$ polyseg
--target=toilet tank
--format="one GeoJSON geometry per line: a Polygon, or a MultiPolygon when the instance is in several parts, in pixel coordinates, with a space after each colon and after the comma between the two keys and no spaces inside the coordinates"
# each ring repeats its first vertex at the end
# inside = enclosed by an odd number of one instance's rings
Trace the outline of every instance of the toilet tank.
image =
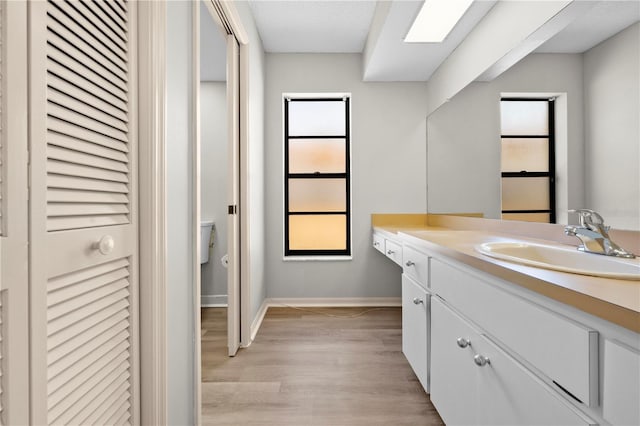
{"type": "Polygon", "coordinates": [[[212,230],[214,223],[213,221],[201,221],[201,256],[200,263],[203,264],[207,263],[209,259],[209,247],[211,242],[212,230]]]}

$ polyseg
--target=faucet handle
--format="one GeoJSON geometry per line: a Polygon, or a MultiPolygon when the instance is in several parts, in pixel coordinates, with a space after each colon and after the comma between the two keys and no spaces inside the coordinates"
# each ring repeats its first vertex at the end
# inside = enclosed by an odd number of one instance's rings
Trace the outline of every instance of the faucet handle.
{"type": "Polygon", "coordinates": [[[604,220],[602,216],[594,210],[588,209],[570,209],[567,213],[576,213],[579,215],[580,225],[584,227],[589,227],[593,225],[597,226],[600,225],[604,225],[604,220]]]}

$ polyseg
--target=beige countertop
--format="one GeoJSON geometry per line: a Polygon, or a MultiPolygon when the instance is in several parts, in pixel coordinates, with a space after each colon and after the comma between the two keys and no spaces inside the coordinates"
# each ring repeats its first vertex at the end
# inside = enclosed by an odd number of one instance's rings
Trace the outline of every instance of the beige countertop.
{"type": "Polygon", "coordinates": [[[640,333],[640,281],[624,280],[587,276],[533,267],[505,261],[486,256],[476,251],[474,246],[488,242],[522,241],[567,247],[567,245],[550,240],[543,240],[515,234],[483,230],[462,230],[441,226],[374,226],[375,230],[386,232],[400,240],[422,246],[435,254],[440,254],[568,305],[626,328],[640,333]]]}

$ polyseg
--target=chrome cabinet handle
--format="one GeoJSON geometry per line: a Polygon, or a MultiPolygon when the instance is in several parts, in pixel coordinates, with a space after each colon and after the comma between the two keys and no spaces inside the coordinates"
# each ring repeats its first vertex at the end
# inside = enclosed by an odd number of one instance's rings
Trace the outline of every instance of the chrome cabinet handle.
{"type": "Polygon", "coordinates": [[[387,253],[389,255],[391,255],[395,253],[396,252],[392,250],[388,250],[387,253]]]}
{"type": "Polygon", "coordinates": [[[113,250],[115,246],[115,242],[112,236],[108,235],[104,235],[98,242],[93,243],[92,248],[99,251],[102,255],[106,255],[110,254],[113,250]]]}
{"type": "Polygon", "coordinates": [[[489,358],[479,354],[478,354],[474,356],[474,362],[477,366],[482,367],[488,364],[490,364],[490,360],[489,358]]]}
{"type": "Polygon", "coordinates": [[[461,337],[456,340],[457,345],[461,348],[465,348],[471,345],[471,344],[470,340],[462,337],[461,337]]]}
{"type": "Polygon", "coordinates": [[[416,298],[413,299],[413,303],[416,305],[422,304],[425,302],[421,299],[416,297],[416,298]]]}
{"type": "Polygon", "coordinates": [[[411,266],[415,265],[415,263],[413,261],[409,260],[404,264],[408,267],[412,267],[411,266]]]}
{"type": "Polygon", "coordinates": [[[374,247],[375,247],[379,246],[379,242],[375,241],[377,242],[374,242],[374,247]]]}

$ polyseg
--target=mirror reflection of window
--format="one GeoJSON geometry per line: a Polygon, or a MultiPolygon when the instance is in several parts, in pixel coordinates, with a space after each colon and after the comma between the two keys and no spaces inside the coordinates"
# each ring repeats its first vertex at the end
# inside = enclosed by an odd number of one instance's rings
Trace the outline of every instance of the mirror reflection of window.
{"type": "Polygon", "coordinates": [[[554,119],[554,100],[542,99],[505,98],[501,99],[501,159],[502,193],[502,219],[538,222],[555,223],[555,186],[554,119]]]}

